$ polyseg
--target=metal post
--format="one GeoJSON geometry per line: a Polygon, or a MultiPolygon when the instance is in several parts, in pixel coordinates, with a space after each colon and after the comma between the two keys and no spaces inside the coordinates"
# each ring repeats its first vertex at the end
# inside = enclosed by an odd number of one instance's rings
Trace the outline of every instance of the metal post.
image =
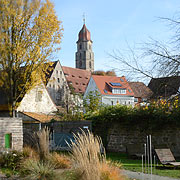
{"type": "Polygon", "coordinates": [[[148,171],[147,171],[149,175],[149,138],[147,135],[147,161],[148,159],[147,165],[147,169],[148,171]]]}
{"type": "Polygon", "coordinates": [[[143,154],[142,156],[142,180],[144,179],[144,175],[143,177],[144,172],[143,165],[144,167],[143,162],[143,154]]]}
{"type": "Polygon", "coordinates": [[[147,157],[146,156],[147,156],[146,149],[146,144],[144,144],[145,155],[145,174],[146,172],[146,161],[147,157]]]}
{"type": "Polygon", "coordinates": [[[156,165],[156,158],[154,154],[154,173],[155,175],[156,165]]]}
{"type": "Polygon", "coordinates": [[[151,171],[151,180],[152,180],[152,148],[151,139],[151,135],[149,135],[149,139],[150,153],[150,157],[151,171]]]}

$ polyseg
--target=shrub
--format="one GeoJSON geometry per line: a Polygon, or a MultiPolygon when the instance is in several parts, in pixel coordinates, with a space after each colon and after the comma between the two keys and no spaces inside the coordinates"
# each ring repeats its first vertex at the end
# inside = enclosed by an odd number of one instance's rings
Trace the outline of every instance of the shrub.
{"type": "Polygon", "coordinates": [[[71,167],[71,163],[68,157],[62,154],[59,154],[55,152],[53,152],[53,153],[49,155],[48,160],[52,163],[54,164],[56,169],[61,168],[69,168],[71,167]]]}
{"type": "Polygon", "coordinates": [[[7,151],[3,152],[0,156],[0,166],[6,168],[10,168],[11,170],[15,170],[19,168],[21,160],[23,159],[23,153],[16,151],[7,151]]]}
{"type": "Polygon", "coordinates": [[[25,179],[38,180],[56,180],[58,177],[54,170],[55,168],[55,166],[51,163],[47,161],[45,162],[32,159],[28,159],[24,162],[23,162],[21,171],[26,175],[25,179]]]}
{"type": "Polygon", "coordinates": [[[116,167],[106,163],[103,163],[101,167],[101,175],[100,179],[103,180],[124,180],[124,177],[121,175],[120,170],[120,169],[116,167]]]}

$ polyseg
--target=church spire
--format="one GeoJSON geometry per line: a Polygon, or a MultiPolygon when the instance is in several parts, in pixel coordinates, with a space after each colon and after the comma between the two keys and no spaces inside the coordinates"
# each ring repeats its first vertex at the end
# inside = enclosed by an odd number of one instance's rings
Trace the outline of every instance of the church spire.
{"type": "Polygon", "coordinates": [[[92,50],[92,43],[90,31],[86,28],[85,21],[85,16],[83,13],[83,22],[84,22],[83,26],[78,35],[77,47],[76,58],[76,68],[88,70],[92,72],[94,71],[94,54],[92,50]]]}
{"type": "Polygon", "coordinates": [[[83,13],[83,23],[85,26],[85,13],[83,13]]]}

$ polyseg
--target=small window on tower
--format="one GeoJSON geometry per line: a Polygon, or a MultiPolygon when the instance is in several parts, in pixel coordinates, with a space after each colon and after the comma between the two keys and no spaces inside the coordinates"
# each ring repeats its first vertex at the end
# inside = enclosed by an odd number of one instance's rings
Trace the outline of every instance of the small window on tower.
{"type": "Polygon", "coordinates": [[[80,60],[81,58],[81,52],[80,54],[80,60]]]}
{"type": "Polygon", "coordinates": [[[90,60],[91,58],[91,52],[90,54],[90,60]]]}
{"type": "Polygon", "coordinates": [[[82,45],[80,43],[79,48],[80,49],[82,49],[82,45]]]}
{"type": "Polygon", "coordinates": [[[92,64],[91,66],[91,61],[89,61],[89,68],[91,68],[92,64]]]}
{"type": "Polygon", "coordinates": [[[82,61],[79,62],[79,67],[82,67],[82,61]]]}
{"type": "Polygon", "coordinates": [[[91,49],[91,45],[89,45],[89,49],[91,49]]]}

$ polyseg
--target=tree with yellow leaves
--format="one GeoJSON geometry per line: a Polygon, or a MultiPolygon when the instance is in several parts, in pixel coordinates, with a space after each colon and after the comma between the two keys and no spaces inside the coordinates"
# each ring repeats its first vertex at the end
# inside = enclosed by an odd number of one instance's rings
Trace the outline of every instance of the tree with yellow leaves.
{"type": "Polygon", "coordinates": [[[55,13],[54,6],[50,0],[0,0],[0,86],[4,89],[6,93],[8,98],[8,102],[10,109],[14,112],[16,105],[20,98],[22,98],[27,91],[39,82],[39,79],[42,78],[44,66],[49,59],[53,52],[59,49],[59,45],[61,41],[62,36],[62,32],[61,21],[59,21],[55,13]]]}

